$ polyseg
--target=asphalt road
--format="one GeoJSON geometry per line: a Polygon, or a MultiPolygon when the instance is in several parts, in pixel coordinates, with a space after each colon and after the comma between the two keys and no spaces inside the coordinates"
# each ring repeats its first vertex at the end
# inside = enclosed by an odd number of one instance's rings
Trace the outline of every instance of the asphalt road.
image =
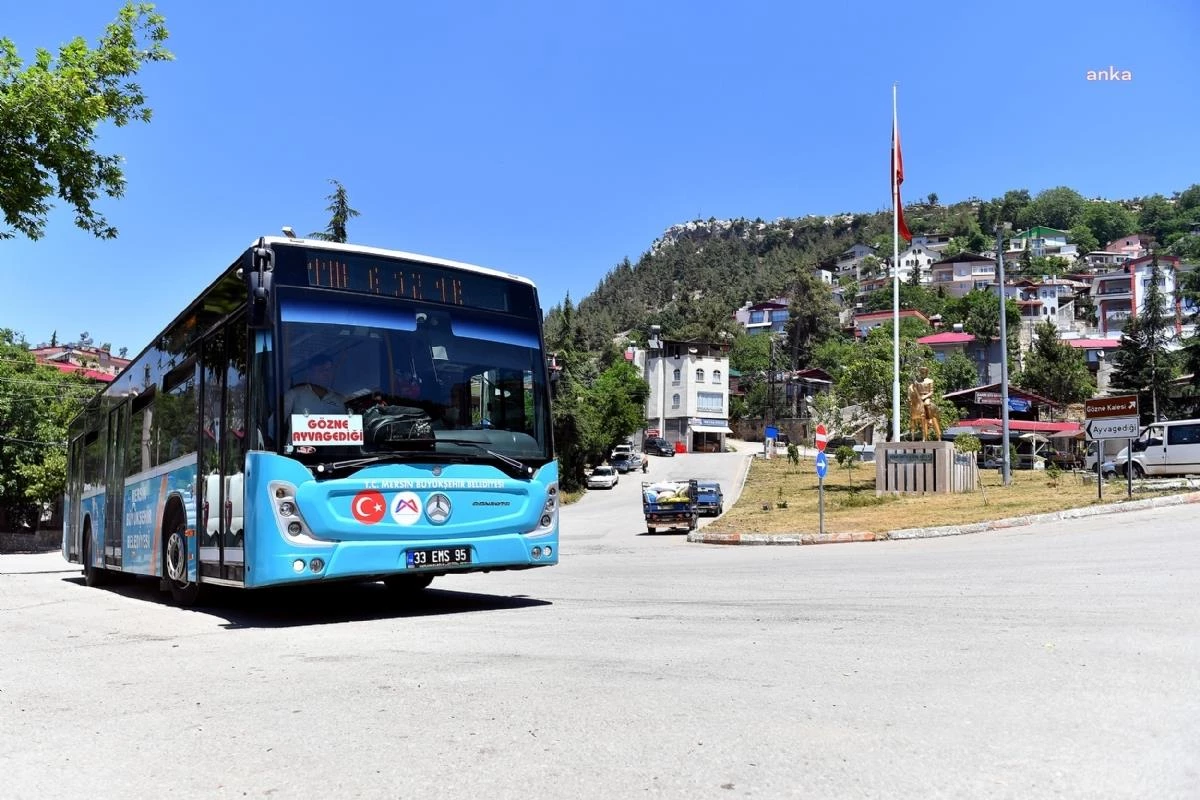
{"type": "MultiPolygon", "coordinates": [[[[377,797],[548,798],[571,797],[1013,797],[1196,798],[1200,790],[1200,523],[1184,508],[1169,508],[970,536],[815,547],[726,547],[686,543],[684,533],[648,535],[641,526],[636,477],[565,510],[561,565],[550,569],[442,579],[417,606],[396,606],[379,585],[220,596],[210,609],[177,610],[147,584],[88,590],[57,555],[0,556],[0,795],[7,797],[377,797]]],[[[673,477],[741,468],[739,456],[688,455],[663,466],[673,477]]]]}

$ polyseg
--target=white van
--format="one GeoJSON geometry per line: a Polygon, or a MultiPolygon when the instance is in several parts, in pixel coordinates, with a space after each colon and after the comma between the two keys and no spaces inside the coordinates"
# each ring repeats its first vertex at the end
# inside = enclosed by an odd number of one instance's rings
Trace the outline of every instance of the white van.
{"type": "Polygon", "coordinates": [[[1194,474],[1200,474],[1200,419],[1190,419],[1159,422],[1150,424],[1132,444],[1132,455],[1129,448],[1122,449],[1116,458],[1115,467],[1118,474],[1124,474],[1131,469],[1134,477],[1194,474]]]}

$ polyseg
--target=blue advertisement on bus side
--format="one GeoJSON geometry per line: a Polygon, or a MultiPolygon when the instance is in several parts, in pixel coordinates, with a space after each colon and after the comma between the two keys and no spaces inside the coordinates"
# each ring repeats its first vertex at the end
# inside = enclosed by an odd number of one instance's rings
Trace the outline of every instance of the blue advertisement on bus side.
{"type": "Polygon", "coordinates": [[[175,492],[183,498],[188,515],[188,528],[195,528],[195,513],[193,495],[196,473],[195,464],[180,467],[170,472],[127,484],[125,488],[122,525],[122,569],[142,574],[158,574],[161,548],[161,522],[166,501],[175,492]]]}

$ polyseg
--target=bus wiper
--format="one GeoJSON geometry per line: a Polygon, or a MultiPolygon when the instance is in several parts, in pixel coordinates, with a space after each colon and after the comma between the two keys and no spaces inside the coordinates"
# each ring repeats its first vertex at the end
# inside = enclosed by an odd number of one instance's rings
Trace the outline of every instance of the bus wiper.
{"type": "Polygon", "coordinates": [[[401,461],[409,460],[409,456],[422,455],[427,455],[428,451],[417,452],[413,451],[393,452],[372,456],[326,463],[315,464],[314,471],[319,475],[323,475],[340,470],[374,464],[392,460],[401,461]]]}
{"type": "MultiPolygon", "coordinates": [[[[405,461],[434,455],[429,451],[403,451],[326,463],[318,463],[313,469],[320,477],[342,470],[391,461],[405,461]]],[[[440,438],[436,441],[473,447],[485,453],[509,468],[506,472],[517,479],[530,479],[534,470],[516,459],[486,448],[478,442],[464,439],[444,439],[440,438]]]]}
{"type": "Polygon", "coordinates": [[[528,479],[532,477],[534,470],[520,461],[504,454],[488,449],[478,442],[466,439],[448,438],[437,437],[437,442],[474,447],[510,468],[509,474],[516,478],[523,479],[528,479]]]}

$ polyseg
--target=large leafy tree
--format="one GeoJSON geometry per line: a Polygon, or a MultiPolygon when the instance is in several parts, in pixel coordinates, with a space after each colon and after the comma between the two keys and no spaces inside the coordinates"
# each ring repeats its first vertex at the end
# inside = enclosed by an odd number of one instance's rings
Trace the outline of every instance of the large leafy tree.
{"type": "Polygon", "coordinates": [[[598,376],[591,389],[593,407],[599,418],[598,428],[602,438],[600,455],[611,450],[611,448],[645,426],[646,422],[646,404],[649,397],[649,386],[632,364],[622,359],[614,362],[598,376]]]}
{"type": "Polygon", "coordinates": [[[1064,405],[1081,402],[1095,395],[1096,384],[1087,366],[1083,352],[1060,341],[1057,326],[1047,319],[1035,327],[1035,337],[1030,350],[1025,357],[1025,368],[1015,381],[1020,386],[1064,405]]]}
{"type": "MultiPolygon", "coordinates": [[[[947,324],[961,323],[965,331],[984,341],[999,337],[999,313],[1000,305],[997,293],[984,289],[973,289],[961,298],[946,303],[944,319],[947,324]]],[[[1008,298],[1005,302],[1007,331],[1009,335],[1010,352],[1013,352],[1020,323],[1020,311],[1014,300],[1008,298]]]]}
{"type": "Polygon", "coordinates": [[[1076,245],[1077,251],[1080,256],[1086,255],[1087,253],[1101,249],[1108,240],[1102,243],[1096,237],[1091,228],[1084,224],[1078,223],[1069,230],[1068,235],[1070,241],[1076,245]]]}
{"type": "Polygon", "coordinates": [[[729,355],[730,367],[739,371],[745,376],[761,374],[765,374],[768,368],[771,346],[770,337],[764,334],[754,335],[743,333],[735,338],[729,355]]]}
{"type": "Polygon", "coordinates": [[[65,452],[66,426],[81,406],[81,402],[95,392],[95,386],[74,375],[64,375],[55,369],[38,365],[22,340],[9,329],[0,329],[0,516],[5,516],[10,524],[36,524],[37,510],[42,503],[53,503],[62,497],[65,487],[65,452]]]}
{"type": "Polygon", "coordinates": [[[979,368],[961,351],[955,351],[943,362],[939,364],[936,371],[935,382],[944,392],[953,392],[971,388],[980,385],[979,368]]]}
{"type": "Polygon", "coordinates": [[[1020,227],[1025,228],[1036,226],[1043,226],[1067,231],[1079,221],[1086,202],[1078,192],[1068,187],[1056,187],[1039,193],[1028,206],[1023,207],[1018,214],[1017,221],[1020,227]]]}
{"type": "MultiPolygon", "coordinates": [[[[860,406],[869,417],[887,420],[891,415],[894,368],[894,346],[891,323],[887,323],[872,330],[862,342],[849,353],[849,357],[834,374],[837,392],[847,402],[860,406]]],[[[909,320],[902,320],[900,343],[900,365],[903,385],[905,375],[914,374],[918,365],[933,361],[930,349],[917,343],[914,336],[906,335],[904,323],[909,320]]],[[[907,404],[901,396],[902,427],[907,413],[907,404]]]]}
{"type": "Polygon", "coordinates": [[[99,153],[96,148],[97,129],[105,122],[120,127],[136,119],[147,123],[153,115],[139,84],[133,80],[145,63],[173,59],[163,43],[169,37],[164,18],[149,3],[126,3],[92,50],[80,36],[60,47],[57,56],[39,47],[31,64],[25,67],[12,40],[0,37],[0,206],[9,229],[0,228],[0,238],[12,238],[16,231],[31,239],[41,239],[54,195],[75,210],[75,225],[101,238],[114,238],[119,231],[93,205],[102,194],[120,198],[126,185],[120,155],[99,153]]]}
{"type": "Polygon", "coordinates": [[[815,347],[838,332],[838,313],[829,287],[806,270],[798,274],[793,289],[786,332],[786,338],[791,368],[796,369],[807,366],[811,360],[815,347]]]}
{"type": "MultiPolygon", "coordinates": [[[[899,288],[900,309],[918,310],[928,318],[943,312],[946,300],[935,291],[925,286],[902,283],[899,288]]],[[[888,286],[867,294],[863,302],[863,310],[868,311],[890,310],[893,306],[893,288],[888,286]]]]}
{"type": "Polygon", "coordinates": [[[332,215],[324,231],[309,234],[310,238],[333,242],[344,243],[348,241],[347,226],[350,219],[360,216],[360,212],[349,205],[348,194],[344,186],[336,179],[328,180],[334,187],[334,191],[326,198],[331,204],[325,209],[332,215]]]}
{"type": "Polygon", "coordinates": [[[1098,242],[1108,242],[1135,232],[1137,221],[1131,213],[1118,203],[1097,201],[1085,204],[1079,217],[1078,224],[1086,226],[1098,242]]]}

